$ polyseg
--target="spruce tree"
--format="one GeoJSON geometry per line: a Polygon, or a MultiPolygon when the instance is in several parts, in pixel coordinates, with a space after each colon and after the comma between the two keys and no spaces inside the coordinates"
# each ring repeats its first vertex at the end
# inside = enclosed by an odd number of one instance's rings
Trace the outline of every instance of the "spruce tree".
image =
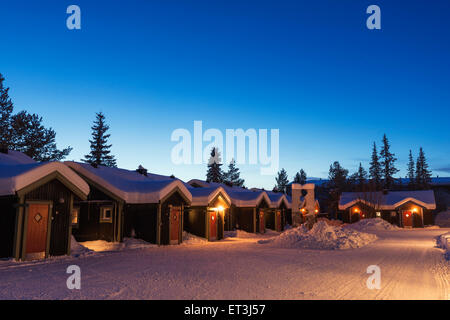
{"type": "Polygon", "coordinates": [[[432,173],[431,172],[428,168],[428,164],[423,150],[421,146],[420,148],[419,153],[416,164],[416,183],[420,188],[425,189],[429,189],[430,186],[432,173]]]}
{"type": "Polygon", "coordinates": [[[394,176],[399,170],[395,166],[395,162],[398,158],[395,158],[395,154],[390,152],[390,145],[385,133],[382,140],[383,144],[382,148],[380,152],[381,164],[383,179],[385,189],[389,189],[393,187],[395,182],[394,176]]]}
{"type": "Polygon", "coordinates": [[[415,168],[414,170],[415,165],[411,149],[409,152],[409,158],[407,171],[408,185],[411,187],[409,188],[414,188],[415,184],[415,177],[416,179],[415,172],[415,168]]]}
{"type": "Polygon", "coordinates": [[[286,171],[283,167],[277,174],[276,181],[276,188],[278,192],[287,193],[287,186],[289,183],[288,176],[286,171]]]}
{"type": "Polygon", "coordinates": [[[366,183],[367,177],[367,172],[363,167],[361,163],[362,162],[360,162],[357,174],[357,181],[360,186],[364,185],[366,183]]]}
{"type": "Polygon", "coordinates": [[[45,128],[42,123],[43,119],[36,114],[30,114],[25,111],[21,111],[11,117],[11,138],[10,147],[14,150],[24,153],[36,161],[40,162],[47,161],[58,161],[63,159],[71,152],[72,148],[68,147],[62,150],[57,149],[56,142],[55,143],[56,133],[52,128],[45,128]]]}
{"type": "Polygon", "coordinates": [[[373,146],[372,155],[370,164],[369,173],[369,177],[371,180],[372,185],[374,186],[376,190],[380,189],[381,185],[381,179],[382,175],[381,170],[381,166],[379,160],[376,144],[374,141],[373,146]]]}
{"type": "Polygon", "coordinates": [[[234,186],[243,187],[245,182],[244,179],[240,179],[240,175],[239,168],[236,167],[235,161],[233,158],[228,167],[228,171],[224,174],[223,178],[224,182],[230,185],[230,186],[234,186]]]}
{"type": "Polygon", "coordinates": [[[223,176],[224,176],[223,172],[221,168],[222,164],[221,163],[221,159],[219,150],[217,148],[213,147],[211,151],[211,156],[208,163],[208,168],[206,176],[206,181],[209,182],[214,182],[219,183],[223,182],[223,176]]]}
{"type": "Polygon", "coordinates": [[[9,89],[4,86],[3,82],[5,79],[0,72],[0,148],[7,150],[11,145],[11,115],[13,111],[13,104],[9,96],[9,89]]]}
{"type": "Polygon", "coordinates": [[[294,175],[294,181],[292,182],[297,183],[302,184],[302,185],[306,183],[307,179],[307,177],[306,172],[302,169],[300,169],[300,171],[296,173],[295,177],[294,175]]]}
{"type": "Polygon", "coordinates": [[[112,145],[107,143],[110,136],[107,132],[109,128],[105,121],[104,113],[100,112],[96,114],[96,119],[92,127],[92,140],[89,140],[91,150],[89,154],[85,155],[85,159],[81,160],[94,166],[98,166],[100,165],[108,167],[116,167],[116,159],[111,153],[110,149],[112,145]]]}
{"type": "Polygon", "coordinates": [[[338,161],[336,161],[331,165],[330,166],[329,173],[328,180],[329,178],[329,183],[331,188],[336,189],[343,190],[347,184],[348,170],[342,167],[338,161]]]}

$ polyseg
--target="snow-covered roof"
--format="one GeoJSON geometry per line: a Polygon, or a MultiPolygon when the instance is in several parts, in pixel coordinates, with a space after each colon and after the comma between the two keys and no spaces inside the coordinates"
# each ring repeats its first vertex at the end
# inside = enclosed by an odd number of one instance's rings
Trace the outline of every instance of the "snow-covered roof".
{"type": "Polygon", "coordinates": [[[87,179],[97,184],[110,192],[119,198],[130,204],[157,203],[171,193],[174,189],[178,188],[185,198],[191,202],[193,197],[182,181],[168,177],[164,179],[164,176],[149,174],[146,176],[137,172],[123,169],[100,166],[95,168],[89,164],[74,162],[65,162],[67,165],[87,179]]]}
{"type": "Polygon", "coordinates": [[[352,192],[346,192],[342,193],[339,204],[339,210],[344,210],[354,205],[355,203],[360,202],[364,203],[370,206],[376,206],[381,210],[393,210],[405,203],[411,201],[428,209],[433,211],[436,207],[435,197],[433,190],[420,190],[418,191],[390,191],[385,194],[384,192],[370,192],[366,193],[352,192]]]}
{"type": "Polygon", "coordinates": [[[9,150],[8,149],[8,153],[4,153],[0,152],[0,163],[3,164],[25,164],[36,163],[36,161],[31,158],[23,153],[17,151],[9,150]]]}
{"type": "Polygon", "coordinates": [[[266,192],[271,202],[270,203],[270,207],[272,208],[276,208],[280,207],[281,203],[285,202],[284,203],[288,209],[289,203],[285,194],[281,193],[274,192],[270,191],[268,191],[266,192]]]}
{"type": "Polygon", "coordinates": [[[231,205],[231,200],[225,189],[219,186],[220,187],[212,187],[198,188],[190,187],[188,188],[192,195],[192,201],[191,206],[206,206],[210,204],[217,196],[217,195],[221,194],[224,199],[231,205]]]}
{"type": "Polygon", "coordinates": [[[60,162],[52,162],[40,163],[34,162],[25,164],[20,162],[23,159],[19,159],[15,164],[8,159],[5,163],[1,158],[0,161],[0,196],[13,195],[25,188],[55,172],[59,174],[67,180],[67,182],[77,189],[78,195],[86,197],[89,193],[89,187],[87,183],[72,170],[60,162]]]}

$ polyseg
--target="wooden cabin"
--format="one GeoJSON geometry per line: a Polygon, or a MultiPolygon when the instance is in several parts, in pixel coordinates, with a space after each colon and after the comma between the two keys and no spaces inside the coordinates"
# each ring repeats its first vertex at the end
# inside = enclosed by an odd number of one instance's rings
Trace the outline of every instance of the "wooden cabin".
{"type": "Polygon", "coordinates": [[[386,191],[361,193],[355,192],[344,192],[341,196],[339,204],[340,216],[343,221],[349,223],[360,221],[362,219],[379,217],[391,223],[400,227],[410,228],[415,227],[422,227],[433,224],[433,212],[436,208],[436,204],[433,190],[421,190],[419,191],[386,191]]]}
{"type": "Polygon", "coordinates": [[[285,195],[282,193],[271,192],[267,192],[268,196],[271,201],[270,206],[270,210],[266,210],[265,214],[265,218],[266,228],[279,232],[282,232],[284,229],[284,227],[287,223],[287,211],[289,205],[285,195]]]}
{"type": "Polygon", "coordinates": [[[79,212],[78,228],[74,228],[74,236],[80,241],[93,240],[122,241],[124,237],[134,237],[160,245],[177,244],[182,243],[183,219],[185,208],[191,204],[192,196],[183,183],[179,179],[147,173],[145,169],[133,171],[116,168],[110,168],[101,166],[95,167],[87,164],[72,162],[66,162],[70,167],[86,180],[92,189],[87,200],[78,202],[79,212]]]}
{"type": "Polygon", "coordinates": [[[192,179],[187,183],[192,187],[197,188],[222,187],[228,195],[231,201],[231,206],[224,219],[225,227],[225,231],[230,231],[238,229],[253,233],[264,233],[266,224],[265,219],[266,213],[270,208],[270,204],[271,202],[265,190],[258,189],[250,190],[240,187],[232,187],[222,183],[209,183],[205,181],[197,179],[192,179]]]}
{"type": "Polygon", "coordinates": [[[231,205],[231,201],[225,190],[221,187],[214,187],[196,188],[190,187],[189,191],[192,193],[192,202],[184,216],[184,230],[197,236],[205,238],[211,241],[219,240],[224,238],[224,234],[225,216],[229,216],[229,212],[231,205]]]}
{"type": "Polygon", "coordinates": [[[89,192],[89,186],[80,177],[64,164],[57,162],[38,163],[18,152],[10,151],[0,154],[0,257],[5,258],[13,257],[17,260],[33,260],[46,258],[50,256],[70,255],[71,243],[71,226],[73,205],[75,201],[86,199],[89,192]]]}

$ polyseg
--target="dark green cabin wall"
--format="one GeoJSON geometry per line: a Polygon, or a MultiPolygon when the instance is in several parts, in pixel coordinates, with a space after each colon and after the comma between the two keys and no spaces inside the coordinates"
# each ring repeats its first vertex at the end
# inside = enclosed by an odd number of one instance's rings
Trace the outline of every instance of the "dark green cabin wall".
{"type": "Polygon", "coordinates": [[[185,210],[184,217],[184,230],[190,233],[200,237],[207,237],[206,230],[206,207],[192,207],[185,210]]]}
{"type": "Polygon", "coordinates": [[[90,185],[90,193],[88,197],[88,201],[102,201],[101,203],[97,202],[75,202],[74,206],[80,207],[80,214],[78,227],[72,227],[72,233],[78,242],[84,241],[103,240],[111,242],[114,241],[114,227],[117,223],[117,214],[113,214],[113,223],[100,223],[100,210],[102,206],[113,206],[115,212],[117,212],[118,202],[113,199],[92,185],[90,185]]]}
{"type": "Polygon", "coordinates": [[[151,243],[157,243],[157,218],[158,204],[134,204],[132,205],[125,205],[124,212],[124,237],[132,237],[134,230],[134,235],[135,237],[151,243]]]}
{"type": "Polygon", "coordinates": [[[13,256],[13,251],[15,230],[16,210],[15,205],[18,201],[17,197],[1,197],[0,200],[0,258],[8,258],[13,256]]]}
{"type": "Polygon", "coordinates": [[[51,234],[49,255],[54,256],[63,255],[67,254],[68,241],[71,219],[70,205],[72,192],[59,181],[55,179],[39,187],[25,195],[25,201],[51,201],[53,204],[51,234]],[[64,203],[60,203],[59,199],[64,199],[64,203]]]}

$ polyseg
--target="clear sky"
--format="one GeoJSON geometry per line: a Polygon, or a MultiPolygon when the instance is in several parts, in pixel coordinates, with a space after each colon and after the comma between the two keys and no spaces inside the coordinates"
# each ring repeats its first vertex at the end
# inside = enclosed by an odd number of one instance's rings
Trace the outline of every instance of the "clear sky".
{"type": "MultiPolygon", "coordinates": [[[[222,0],[188,1],[160,0],[122,1],[0,0],[0,23],[1,29],[0,72],[4,75],[17,111],[23,109],[43,115],[46,125],[56,129],[58,145],[62,148],[69,145],[74,148],[68,159],[80,160],[89,150],[90,127],[97,111],[104,112],[111,127],[111,142],[120,167],[135,169],[140,163],[152,172],[174,175],[183,179],[205,178],[205,165],[173,165],[170,159],[171,150],[176,143],[169,141],[172,131],[181,127],[193,131],[193,120],[203,120],[203,128],[234,129],[263,128],[280,130],[280,166],[287,169],[290,179],[302,167],[310,177],[326,177],[329,166],[336,159],[352,173],[361,161],[367,170],[373,140],[379,143],[386,132],[399,161],[400,175],[404,176],[409,148],[416,156],[420,145],[424,148],[434,175],[450,176],[450,21],[450,0],[382,1],[342,0],[290,1],[222,0]],[[82,30],[73,31],[66,29],[66,7],[72,4],[80,5],[82,15],[82,30]],[[381,30],[367,30],[365,9],[373,3],[381,7],[381,30]]],[[[259,166],[245,166],[240,169],[247,186],[274,187],[274,176],[260,176],[259,166]]]]}

